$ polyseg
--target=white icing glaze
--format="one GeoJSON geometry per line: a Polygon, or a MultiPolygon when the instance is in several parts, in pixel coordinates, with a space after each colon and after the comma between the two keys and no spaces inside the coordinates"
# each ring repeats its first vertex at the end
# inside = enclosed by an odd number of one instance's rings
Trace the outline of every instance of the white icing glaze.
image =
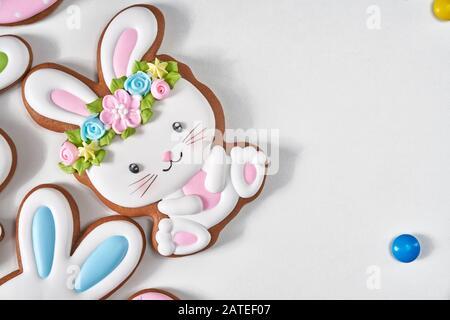
{"type": "Polygon", "coordinates": [[[122,283],[131,273],[139,262],[144,246],[140,230],[131,222],[124,220],[109,221],[98,226],[83,240],[72,256],[69,255],[72,243],[73,227],[73,220],[69,203],[60,191],[49,188],[37,190],[28,197],[21,210],[18,222],[18,237],[23,269],[23,273],[0,286],[0,297],[6,299],[97,299],[106,295],[122,283]],[[128,241],[129,245],[127,253],[115,270],[102,280],[91,288],[81,293],[77,293],[70,287],[72,272],[82,265],[85,260],[100,243],[112,236],[124,236],[128,241]],[[34,213],[42,206],[47,206],[53,214],[56,229],[54,257],[53,264],[50,275],[44,280],[39,277],[36,267],[31,234],[34,213]]]}
{"type": "Polygon", "coordinates": [[[77,114],[67,111],[52,102],[51,97],[52,92],[57,89],[66,91],[79,98],[86,103],[90,103],[94,101],[98,98],[92,90],[82,82],[76,78],[62,71],[54,69],[44,68],[32,72],[25,82],[24,89],[25,97],[28,103],[36,112],[45,117],[54,120],[71,124],[81,125],[85,118],[77,114]]]}
{"type": "Polygon", "coordinates": [[[234,187],[241,198],[249,198],[255,195],[261,187],[264,180],[266,170],[265,165],[267,159],[263,152],[258,151],[253,147],[248,147],[244,148],[236,147],[231,150],[232,165],[231,166],[231,179],[234,187]],[[244,168],[247,163],[254,165],[256,170],[256,178],[250,185],[245,181],[244,174],[244,168]]]}
{"type": "Polygon", "coordinates": [[[171,199],[160,201],[158,204],[158,208],[162,213],[176,215],[189,215],[197,213],[202,211],[203,207],[201,199],[198,196],[192,195],[190,196],[185,196],[178,199],[171,199]]]}
{"type": "Polygon", "coordinates": [[[219,146],[215,146],[212,150],[210,156],[206,160],[203,169],[207,174],[205,182],[205,186],[208,191],[212,193],[216,193],[224,190],[226,181],[229,170],[229,158],[226,153],[223,147],[219,146]]]}
{"type": "Polygon", "coordinates": [[[202,211],[195,214],[182,216],[184,218],[196,222],[201,225],[208,229],[216,225],[222,221],[232,212],[236,205],[239,199],[239,197],[234,188],[231,182],[230,176],[228,175],[225,188],[221,193],[221,197],[219,203],[215,206],[207,210],[202,211]]]}
{"type": "Polygon", "coordinates": [[[8,143],[4,137],[0,134],[0,186],[4,183],[6,179],[9,175],[11,171],[13,162],[13,158],[11,149],[8,143]]]}
{"type": "Polygon", "coordinates": [[[12,36],[0,36],[0,52],[4,52],[8,58],[8,63],[6,67],[0,74],[0,90],[4,89],[15,82],[23,76],[28,67],[31,57],[30,53],[27,47],[24,42],[17,38],[12,36]]]}
{"type": "Polygon", "coordinates": [[[140,61],[144,55],[150,48],[157,35],[157,20],[151,11],[144,7],[132,7],[122,12],[112,20],[107,28],[102,41],[100,54],[101,60],[100,62],[105,82],[109,87],[112,79],[116,78],[113,66],[113,61],[114,51],[118,40],[123,31],[130,28],[136,30],[138,34],[138,37],[136,45],[131,55],[128,67],[128,71],[127,75],[131,74],[133,64],[136,60],[140,61]]]}
{"type": "Polygon", "coordinates": [[[202,156],[205,152],[209,152],[213,131],[208,137],[207,142],[200,141],[191,145],[182,142],[192,129],[196,127],[196,132],[206,128],[214,131],[215,125],[215,119],[210,105],[201,93],[188,81],[180,79],[169,97],[155,104],[153,110],[155,114],[149,123],[138,128],[137,133],[125,141],[118,138],[107,147],[108,155],[99,167],[93,166],[87,172],[90,180],[100,194],[114,203],[124,207],[133,208],[142,207],[158,201],[181,188],[190,178],[202,168],[203,162],[202,156]],[[182,161],[173,164],[172,168],[168,173],[162,170],[168,168],[169,163],[162,161],[162,153],[171,149],[174,160],[178,160],[182,151],[183,155],[182,161]],[[136,191],[148,174],[156,174],[158,177],[143,197],[146,186],[136,191]],[[175,132],[172,127],[173,122],[181,122],[186,128],[180,133],[175,132]],[[139,174],[132,174],[128,168],[131,163],[139,164],[141,170],[139,174]]]}

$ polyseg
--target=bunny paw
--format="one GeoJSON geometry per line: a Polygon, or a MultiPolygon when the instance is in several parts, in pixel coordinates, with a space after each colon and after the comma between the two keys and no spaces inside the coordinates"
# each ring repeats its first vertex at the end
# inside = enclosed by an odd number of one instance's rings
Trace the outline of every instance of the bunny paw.
{"type": "Polygon", "coordinates": [[[241,198],[249,198],[255,195],[260,189],[265,178],[267,157],[263,152],[259,151],[254,147],[244,147],[246,148],[238,147],[234,147],[231,151],[231,157],[232,161],[231,168],[231,178],[234,188],[241,198]]]}
{"type": "Polygon", "coordinates": [[[158,230],[155,236],[156,241],[158,245],[157,249],[160,254],[164,256],[179,255],[189,255],[203,250],[210,242],[211,236],[207,229],[198,223],[182,218],[167,218],[161,220],[158,225],[158,230]]]}
{"type": "Polygon", "coordinates": [[[155,236],[157,241],[158,245],[157,249],[160,254],[164,256],[168,256],[172,255],[175,251],[175,243],[173,242],[171,233],[173,226],[171,219],[166,218],[161,220],[158,225],[158,231],[155,236]]]}

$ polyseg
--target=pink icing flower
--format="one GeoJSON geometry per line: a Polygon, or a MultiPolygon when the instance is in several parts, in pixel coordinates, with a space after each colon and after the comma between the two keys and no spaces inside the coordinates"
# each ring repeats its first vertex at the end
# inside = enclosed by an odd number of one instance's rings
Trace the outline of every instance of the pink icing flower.
{"type": "Polygon", "coordinates": [[[59,155],[61,160],[64,165],[69,166],[73,164],[78,160],[79,156],[79,151],[77,147],[73,144],[70,142],[66,141],[61,147],[59,155]]]}
{"type": "Polygon", "coordinates": [[[122,134],[127,128],[135,128],[141,125],[140,105],[141,97],[139,96],[132,96],[126,91],[122,89],[118,89],[113,95],[108,95],[104,97],[102,102],[104,110],[100,114],[100,119],[106,126],[112,126],[113,130],[118,134],[122,134]]]}
{"type": "Polygon", "coordinates": [[[165,98],[169,95],[170,91],[170,87],[166,81],[159,79],[153,81],[151,87],[151,93],[155,99],[160,100],[164,99],[165,98]]]}

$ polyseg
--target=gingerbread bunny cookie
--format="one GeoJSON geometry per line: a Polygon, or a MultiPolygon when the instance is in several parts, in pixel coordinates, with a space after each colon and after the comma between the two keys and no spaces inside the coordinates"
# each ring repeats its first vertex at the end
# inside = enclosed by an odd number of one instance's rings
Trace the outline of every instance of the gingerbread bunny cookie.
{"type": "Polygon", "coordinates": [[[62,0],[0,0],[0,26],[11,26],[29,24],[43,19],[56,9],[62,2],[62,0]]]}
{"type": "Polygon", "coordinates": [[[16,224],[17,257],[19,269],[0,279],[0,297],[4,299],[97,299],[106,298],[121,286],[131,276],[141,259],[145,249],[145,235],[139,225],[129,218],[118,216],[107,217],[93,222],[80,237],[78,210],[75,201],[63,188],[53,185],[41,185],[32,190],[25,198],[20,207],[16,224]]]}
{"type": "Polygon", "coordinates": [[[61,146],[61,170],[73,175],[82,183],[89,187],[110,208],[126,216],[151,216],[154,221],[152,240],[154,248],[163,256],[176,256],[194,254],[212,245],[225,225],[236,215],[244,204],[255,199],[261,190],[266,176],[266,156],[256,147],[243,144],[228,145],[215,138],[224,132],[225,126],[223,110],[219,101],[210,89],[195,78],[189,67],[169,56],[158,54],[164,31],[164,17],[158,9],[149,5],[135,5],[118,13],[107,26],[100,39],[97,56],[99,82],[94,82],[74,71],[56,64],[45,64],[35,67],[23,81],[23,98],[28,111],[36,122],[49,130],[66,133],[67,141],[61,146]]]}

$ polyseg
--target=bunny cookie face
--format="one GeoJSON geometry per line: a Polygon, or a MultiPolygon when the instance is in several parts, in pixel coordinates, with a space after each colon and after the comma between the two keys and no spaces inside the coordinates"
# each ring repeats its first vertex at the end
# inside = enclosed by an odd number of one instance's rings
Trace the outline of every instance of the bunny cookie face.
{"type": "Polygon", "coordinates": [[[83,235],[79,237],[79,217],[77,207],[71,196],[62,188],[52,185],[42,185],[32,190],[22,202],[17,219],[17,229],[16,238],[19,269],[0,279],[0,296],[4,299],[93,299],[106,298],[121,286],[132,274],[140,261],[145,249],[145,237],[141,228],[134,222],[124,217],[116,216],[101,219],[89,226],[83,235]]]}
{"type": "Polygon", "coordinates": [[[26,41],[19,37],[11,35],[0,36],[0,93],[13,85],[22,78],[31,66],[32,57],[31,48],[26,41]]]}
{"type": "Polygon", "coordinates": [[[105,161],[99,166],[94,166],[87,172],[89,179],[97,191],[107,199],[123,207],[136,208],[147,206],[163,198],[173,192],[196,173],[202,166],[202,160],[197,158],[210,149],[212,137],[205,132],[214,132],[215,125],[214,116],[207,102],[200,93],[196,90],[185,80],[180,80],[172,97],[160,102],[155,110],[155,121],[141,128],[136,135],[127,140],[111,144],[107,151],[114,155],[114,161],[105,161]]]}
{"type": "Polygon", "coordinates": [[[156,55],[163,37],[164,20],[160,11],[151,5],[137,5],[125,9],[116,15],[103,32],[98,47],[98,84],[65,67],[53,64],[45,64],[35,67],[24,80],[23,95],[25,105],[33,119],[47,129],[66,133],[67,138],[60,150],[60,167],[67,173],[74,174],[79,181],[91,188],[104,203],[114,210],[128,216],[148,215],[156,219],[152,236],[153,245],[161,255],[186,255],[200,251],[214,243],[223,227],[235,216],[243,205],[256,197],[264,182],[266,170],[266,156],[256,147],[245,145],[225,145],[215,139],[217,132],[223,133],[225,128],[223,111],[219,101],[211,90],[197,80],[187,66],[166,55],[156,55]],[[225,147],[232,149],[229,156],[225,147]]]}
{"type": "Polygon", "coordinates": [[[27,24],[37,21],[44,18],[54,10],[63,0],[2,0],[0,3],[0,26],[7,26],[27,24]]]}

